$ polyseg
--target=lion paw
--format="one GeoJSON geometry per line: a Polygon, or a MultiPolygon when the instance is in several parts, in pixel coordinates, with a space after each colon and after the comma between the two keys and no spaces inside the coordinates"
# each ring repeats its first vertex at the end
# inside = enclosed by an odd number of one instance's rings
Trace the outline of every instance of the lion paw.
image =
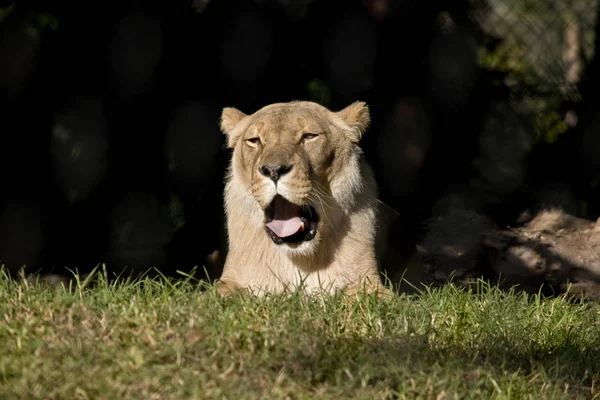
{"type": "Polygon", "coordinates": [[[369,294],[367,295],[375,294],[379,298],[387,300],[393,299],[396,295],[396,293],[384,286],[380,284],[375,285],[371,284],[367,285],[367,284],[362,285],[356,284],[350,284],[345,290],[346,295],[354,297],[360,293],[369,294]]]}

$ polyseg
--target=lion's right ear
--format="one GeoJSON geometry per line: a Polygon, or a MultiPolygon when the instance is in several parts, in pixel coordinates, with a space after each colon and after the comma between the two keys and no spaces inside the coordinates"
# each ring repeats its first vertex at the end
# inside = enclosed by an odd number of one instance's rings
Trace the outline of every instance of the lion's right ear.
{"type": "Polygon", "coordinates": [[[235,108],[231,107],[227,107],[223,109],[220,122],[220,126],[221,130],[227,137],[228,147],[232,148],[236,146],[235,145],[242,131],[240,128],[240,122],[245,119],[247,115],[241,111],[235,108]]]}

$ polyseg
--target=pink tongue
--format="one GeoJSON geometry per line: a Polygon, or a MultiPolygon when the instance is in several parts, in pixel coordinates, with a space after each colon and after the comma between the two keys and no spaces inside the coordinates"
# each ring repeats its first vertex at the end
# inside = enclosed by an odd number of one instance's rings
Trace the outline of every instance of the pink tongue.
{"type": "Polygon", "coordinates": [[[297,206],[278,195],[275,199],[273,206],[274,210],[274,219],[266,225],[279,237],[287,237],[297,233],[302,226],[302,222],[300,218],[301,211],[301,207],[297,206]]]}

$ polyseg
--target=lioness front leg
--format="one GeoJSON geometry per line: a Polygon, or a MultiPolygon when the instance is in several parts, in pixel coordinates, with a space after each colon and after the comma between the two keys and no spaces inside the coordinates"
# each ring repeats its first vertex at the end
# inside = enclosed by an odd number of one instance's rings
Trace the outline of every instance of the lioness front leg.
{"type": "Polygon", "coordinates": [[[391,299],[397,295],[391,290],[378,281],[377,282],[363,281],[361,282],[351,283],[344,289],[344,293],[349,296],[354,297],[359,293],[372,294],[376,294],[378,298],[383,298],[387,300],[391,299]]]}
{"type": "Polygon", "coordinates": [[[230,295],[241,290],[240,286],[238,285],[234,282],[226,280],[220,280],[215,284],[215,288],[217,292],[220,296],[225,297],[230,295]]]}

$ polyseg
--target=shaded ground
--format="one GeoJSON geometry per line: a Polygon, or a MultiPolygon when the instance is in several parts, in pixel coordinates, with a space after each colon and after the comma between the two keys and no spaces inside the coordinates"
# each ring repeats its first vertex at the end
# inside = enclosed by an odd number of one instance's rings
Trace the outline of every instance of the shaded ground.
{"type": "Polygon", "coordinates": [[[482,276],[499,281],[505,287],[516,285],[534,293],[541,289],[550,294],[568,291],[576,295],[597,299],[600,295],[600,221],[590,221],[572,216],[557,208],[543,209],[535,216],[523,214],[520,226],[500,228],[487,218],[473,211],[456,209],[429,221],[419,247],[429,273],[435,281],[442,282],[451,277],[463,284],[482,276]]]}

